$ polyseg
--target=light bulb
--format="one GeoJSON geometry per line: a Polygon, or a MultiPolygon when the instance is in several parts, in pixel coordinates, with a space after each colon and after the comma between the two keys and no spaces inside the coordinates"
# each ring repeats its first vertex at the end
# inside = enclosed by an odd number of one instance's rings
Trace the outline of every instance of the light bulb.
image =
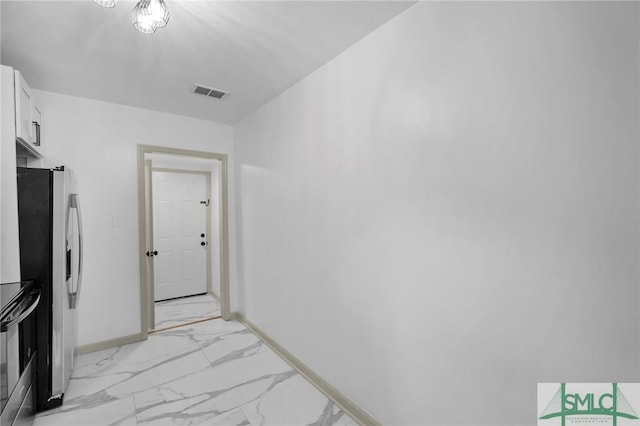
{"type": "Polygon", "coordinates": [[[137,30],[146,34],[152,34],[157,28],[166,26],[169,19],[169,12],[163,0],[140,0],[134,8],[132,12],[132,19],[134,26],[137,30]]]}

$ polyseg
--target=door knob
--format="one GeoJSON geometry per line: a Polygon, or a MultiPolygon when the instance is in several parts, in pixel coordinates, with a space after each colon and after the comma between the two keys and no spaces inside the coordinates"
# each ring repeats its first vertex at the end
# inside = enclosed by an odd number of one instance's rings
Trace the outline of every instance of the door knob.
{"type": "Polygon", "coordinates": [[[201,237],[204,238],[205,236],[205,234],[203,233],[201,233],[201,237]]]}
{"type": "Polygon", "coordinates": [[[158,255],[158,251],[153,251],[153,255],[156,256],[158,255]]]}
{"type": "Polygon", "coordinates": [[[203,241],[199,244],[201,244],[201,246],[205,246],[206,244],[207,243],[203,241]]]}

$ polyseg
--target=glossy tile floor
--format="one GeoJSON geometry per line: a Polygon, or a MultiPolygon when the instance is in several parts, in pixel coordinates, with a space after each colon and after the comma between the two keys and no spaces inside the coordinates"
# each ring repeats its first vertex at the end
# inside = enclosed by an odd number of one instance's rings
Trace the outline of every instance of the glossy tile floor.
{"type": "Polygon", "coordinates": [[[233,425],[240,426],[263,425],[321,425],[352,426],[357,424],[280,358],[266,345],[239,322],[216,319],[152,334],[146,341],[79,356],[61,408],[38,414],[34,425],[86,426],[99,425],[233,425]]]}
{"type": "Polygon", "coordinates": [[[166,327],[178,325],[214,316],[220,315],[220,309],[219,302],[210,294],[206,294],[157,302],[155,304],[155,329],[161,329],[166,327]]]}

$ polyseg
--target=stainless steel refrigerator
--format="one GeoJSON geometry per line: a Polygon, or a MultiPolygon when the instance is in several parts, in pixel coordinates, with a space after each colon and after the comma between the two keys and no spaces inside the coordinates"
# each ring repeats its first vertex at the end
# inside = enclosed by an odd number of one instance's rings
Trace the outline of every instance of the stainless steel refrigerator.
{"type": "Polygon", "coordinates": [[[82,224],[75,176],[66,166],[53,169],[18,168],[17,177],[21,277],[25,280],[33,280],[41,292],[41,300],[36,311],[36,347],[37,351],[36,374],[36,402],[37,412],[60,406],[74,365],[76,340],[77,305],[82,281],[82,224]]]}

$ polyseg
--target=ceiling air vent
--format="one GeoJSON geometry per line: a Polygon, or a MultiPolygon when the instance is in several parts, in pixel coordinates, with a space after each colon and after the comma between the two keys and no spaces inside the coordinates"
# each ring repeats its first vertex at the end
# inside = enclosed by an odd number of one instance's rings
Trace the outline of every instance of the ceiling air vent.
{"type": "Polygon", "coordinates": [[[203,95],[211,97],[217,99],[222,99],[227,96],[229,92],[226,92],[221,90],[208,87],[199,85],[195,85],[194,89],[194,93],[203,95]]]}

